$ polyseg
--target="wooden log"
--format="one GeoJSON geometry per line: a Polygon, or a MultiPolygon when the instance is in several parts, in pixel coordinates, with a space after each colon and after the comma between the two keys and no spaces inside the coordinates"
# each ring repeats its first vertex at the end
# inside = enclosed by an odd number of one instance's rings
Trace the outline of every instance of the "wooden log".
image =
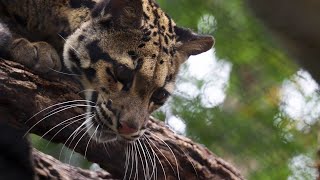
{"type": "MultiPolygon", "coordinates": [[[[75,135],[75,131],[81,124],[80,120],[71,124],[64,128],[58,124],[67,119],[85,113],[84,109],[79,107],[75,108],[70,108],[43,119],[51,111],[62,106],[55,106],[46,110],[30,119],[29,118],[44,109],[55,104],[69,101],[82,100],[81,94],[81,89],[79,85],[72,76],[60,75],[46,79],[35,74],[20,64],[2,59],[0,62],[0,117],[4,117],[11,125],[17,128],[42,136],[46,139],[56,143],[62,143],[71,149],[83,155],[90,161],[98,164],[112,175],[112,178],[127,179],[134,179],[134,175],[139,179],[143,179],[143,174],[155,177],[158,179],[186,179],[190,180],[197,179],[229,179],[234,180],[243,179],[238,170],[228,163],[211,152],[204,146],[196,143],[185,137],[177,134],[171,130],[163,123],[151,117],[148,126],[149,131],[141,140],[133,144],[123,143],[111,143],[105,144],[96,142],[89,137],[84,130],[75,135]]],[[[45,167],[37,164],[41,162],[51,162],[47,164],[57,172],[66,173],[70,172],[70,178],[82,175],[84,171],[63,165],[59,166],[51,166],[50,163],[60,164],[57,161],[47,157],[37,151],[33,151],[37,171],[45,167]]],[[[102,177],[110,178],[107,172],[102,172],[90,174],[89,170],[85,172],[94,179],[98,179],[102,177]]],[[[64,106],[67,108],[71,106],[64,106]]]]}

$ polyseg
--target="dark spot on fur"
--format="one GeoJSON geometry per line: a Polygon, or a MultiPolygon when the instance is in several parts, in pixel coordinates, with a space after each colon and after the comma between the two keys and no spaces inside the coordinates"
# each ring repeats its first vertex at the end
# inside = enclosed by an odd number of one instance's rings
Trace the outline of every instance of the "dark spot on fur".
{"type": "Polygon", "coordinates": [[[146,31],[148,32],[145,32],[144,36],[150,36],[152,32],[150,31],[146,31]]]}
{"type": "Polygon", "coordinates": [[[146,20],[150,20],[150,17],[144,12],[143,11],[143,15],[146,20]]]}
{"type": "Polygon", "coordinates": [[[151,29],[155,28],[155,26],[150,24],[149,26],[151,29]]]}
{"type": "Polygon", "coordinates": [[[165,36],[165,42],[168,46],[169,43],[169,40],[167,36],[165,36]]]}
{"type": "Polygon", "coordinates": [[[153,32],[153,36],[157,36],[159,34],[156,32],[157,31],[153,32]]]}
{"type": "Polygon", "coordinates": [[[138,58],[138,54],[134,51],[128,51],[128,55],[130,56],[132,60],[136,60],[138,58]]]}
{"type": "Polygon", "coordinates": [[[83,69],[85,75],[90,82],[92,82],[96,76],[96,70],[93,68],[85,68],[87,69],[83,69]]]}
{"type": "MultiPolygon", "coordinates": [[[[98,93],[94,91],[92,92],[91,101],[94,103],[92,104],[96,104],[98,99],[98,93]]],[[[90,107],[90,112],[94,112],[95,111],[95,107],[93,106],[90,107]]]]}
{"type": "Polygon", "coordinates": [[[146,45],[143,43],[139,45],[138,48],[142,48],[146,45]]]}
{"type": "Polygon", "coordinates": [[[153,59],[156,58],[156,54],[153,54],[152,57],[153,59]]]}
{"type": "Polygon", "coordinates": [[[174,54],[175,54],[177,50],[176,47],[173,47],[172,50],[174,54]]]}
{"type": "Polygon", "coordinates": [[[170,75],[166,77],[166,81],[169,82],[173,79],[173,75],[171,73],[170,75]]]}
{"type": "Polygon", "coordinates": [[[128,84],[125,84],[122,89],[124,91],[128,92],[132,86],[132,82],[128,84]]]}
{"type": "Polygon", "coordinates": [[[170,53],[171,56],[174,56],[175,54],[173,50],[171,50],[170,53]]]}
{"type": "Polygon", "coordinates": [[[103,19],[99,21],[99,23],[103,29],[110,29],[113,25],[113,21],[112,23],[111,19],[103,19]]]}
{"type": "Polygon", "coordinates": [[[153,24],[158,24],[159,20],[158,22],[158,18],[157,16],[154,20],[153,24]]]}
{"type": "Polygon", "coordinates": [[[111,119],[101,107],[100,110],[100,111],[103,117],[103,120],[101,121],[105,120],[111,125],[113,125],[113,123],[111,119]]]}
{"type": "Polygon", "coordinates": [[[169,25],[168,29],[169,27],[169,32],[172,33],[173,33],[173,28],[171,19],[169,15],[165,13],[165,15],[169,21],[168,27],[169,25]]]}
{"type": "Polygon", "coordinates": [[[142,41],[147,42],[151,40],[152,39],[148,36],[143,36],[142,41]]]}
{"type": "Polygon", "coordinates": [[[117,83],[117,80],[115,76],[111,71],[110,68],[107,68],[106,70],[107,74],[111,76],[115,83],[116,81],[117,83]]]}
{"type": "Polygon", "coordinates": [[[144,63],[143,58],[139,58],[137,62],[137,65],[135,69],[136,70],[138,71],[139,70],[142,68],[143,64],[144,63]]]}
{"type": "Polygon", "coordinates": [[[84,40],[85,36],[81,35],[78,37],[78,39],[80,42],[84,40]]]}
{"type": "Polygon", "coordinates": [[[157,42],[153,42],[154,45],[158,46],[160,44],[157,42]]]}
{"type": "Polygon", "coordinates": [[[111,62],[113,63],[114,61],[110,56],[108,53],[104,52],[103,51],[99,45],[98,46],[99,40],[96,40],[86,45],[86,47],[88,50],[90,58],[92,62],[92,63],[96,63],[98,61],[102,59],[103,60],[107,60],[105,61],[111,62]]]}
{"type": "Polygon", "coordinates": [[[168,54],[169,54],[169,52],[167,48],[164,47],[162,48],[165,53],[168,54]]]}
{"type": "Polygon", "coordinates": [[[160,64],[163,64],[165,62],[162,60],[161,59],[160,64]]]}
{"type": "Polygon", "coordinates": [[[91,99],[92,97],[91,101],[95,103],[96,103],[98,98],[98,93],[93,91],[92,94],[92,95],[91,99]]]}
{"type": "Polygon", "coordinates": [[[81,67],[81,62],[80,64],[81,61],[79,57],[77,55],[73,49],[69,49],[68,52],[69,56],[69,60],[74,63],[79,67],[81,67]]]}
{"type": "Polygon", "coordinates": [[[109,94],[108,90],[104,87],[99,88],[102,89],[100,90],[107,94],[109,94]]]}

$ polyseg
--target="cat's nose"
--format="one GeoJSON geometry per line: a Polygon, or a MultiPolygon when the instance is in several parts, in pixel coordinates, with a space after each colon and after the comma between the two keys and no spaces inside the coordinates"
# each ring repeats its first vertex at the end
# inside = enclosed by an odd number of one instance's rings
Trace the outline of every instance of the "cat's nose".
{"type": "Polygon", "coordinates": [[[138,127],[133,124],[132,124],[125,122],[120,122],[119,124],[118,131],[120,134],[127,135],[133,134],[137,132],[138,131],[138,127]]]}

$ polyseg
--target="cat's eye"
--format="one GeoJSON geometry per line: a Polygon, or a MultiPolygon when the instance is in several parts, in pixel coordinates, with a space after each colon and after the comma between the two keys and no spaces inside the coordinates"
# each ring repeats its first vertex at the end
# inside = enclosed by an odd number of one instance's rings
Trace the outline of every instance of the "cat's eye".
{"type": "Polygon", "coordinates": [[[159,88],[161,89],[156,90],[153,94],[151,98],[151,99],[155,104],[159,105],[163,105],[167,98],[169,97],[170,93],[164,89],[163,88],[159,88]]]}
{"type": "Polygon", "coordinates": [[[133,70],[129,69],[127,66],[123,65],[118,65],[115,69],[115,73],[116,79],[124,85],[124,90],[128,90],[130,88],[133,78],[134,74],[133,70]]]}

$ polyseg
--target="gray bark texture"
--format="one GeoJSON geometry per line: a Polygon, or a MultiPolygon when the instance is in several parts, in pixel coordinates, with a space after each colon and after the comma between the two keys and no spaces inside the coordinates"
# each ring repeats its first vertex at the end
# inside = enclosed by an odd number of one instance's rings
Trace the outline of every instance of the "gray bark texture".
{"type": "Polygon", "coordinates": [[[138,174],[138,179],[144,179],[142,175],[144,170],[149,169],[149,175],[157,176],[157,179],[185,179],[189,180],[198,179],[222,179],[239,180],[244,179],[241,175],[238,170],[224,160],[218,157],[202,145],[198,144],[183,136],[176,134],[161,122],[150,117],[148,125],[149,133],[146,133],[150,141],[141,140],[141,145],[137,145],[141,154],[137,154],[138,160],[133,161],[132,158],[126,159],[125,152],[132,151],[133,147],[123,143],[113,143],[105,144],[94,142],[85,132],[71,137],[72,141],[68,139],[79,126],[82,122],[76,122],[63,129],[59,124],[64,120],[85,113],[84,109],[80,108],[71,108],[61,112],[42,120],[46,113],[51,112],[52,108],[29,119],[31,117],[40,111],[52,105],[63,102],[82,99],[79,83],[75,82],[72,77],[65,75],[46,79],[33,73],[23,66],[11,61],[0,59],[0,117],[6,120],[12,127],[42,136],[46,139],[56,143],[63,143],[68,147],[83,155],[91,162],[99,164],[104,170],[98,171],[92,171],[84,170],[62,163],[57,160],[34,149],[32,153],[34,161],[35,170],[36,174],[39,179],[61,179],[65,180],[78,179],[123,179],[125,174],[127,179],[134,179],[134,174],[138,174]],[[140,156],[148,162],[148,169],[146,163],[141,163],[140,156]],[[155,161],[157,171],[152,171],[155,161]],[[127,159],[130,162],[126,169],[125,163],[127,159]],[[146,151],[141,151],[142,147],[146,151]],[[133,174],[130,178],[129,174],[133,174]],[[134,171],[138,169],[137,173],[134,171]]]}

